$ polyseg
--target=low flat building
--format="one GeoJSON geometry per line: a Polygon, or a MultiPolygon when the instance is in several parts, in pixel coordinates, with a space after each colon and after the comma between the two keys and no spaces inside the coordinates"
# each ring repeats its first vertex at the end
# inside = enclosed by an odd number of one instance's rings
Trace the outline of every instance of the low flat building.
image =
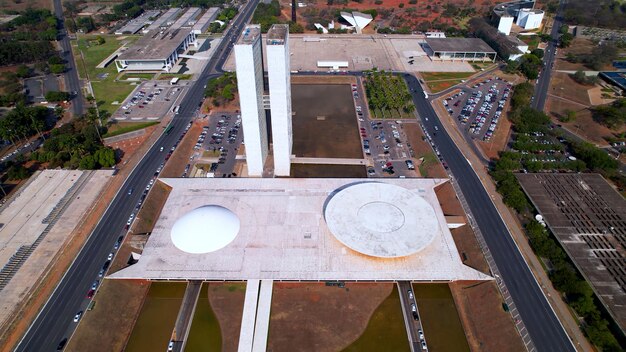
{"type": "Polygon", "coordinates": [[[600,174],[575,174],[530,173],[515,175],[540,215],[562,246],[569,257],[594,290],[596,294],[623,331],[626,326],[626,201],[600,174]]]}
{"type": "Polygon", "coordinates": [[[219,13],[219,8],[215,7],[211,7],[199,18],[197,22],[193,25],[192,30],[196,35],[206,32],[209,26],[217,17],[219,13]]]}
{"type": "Polygon", "coordinates": [[[425,48],[427,53],[432,60],[467,61],[490,61],[495,62],[497,55],[496,51],[481,39],[477,38],[427,38],[425,48]]]}
{"type": "Polygon", "coordinates": [[[611,72],[600,72],[598,76],[612,85],[617,87],[623,91],[626,92],[626,72],[615,71],[611,72]]]}
{"type": "Polygon", "coordinates": [[[457,249],[434,189],[448,180],[444,179],[381,179],[374,181],[359,179],[232,178],[228,179],[186,178],[160,179],[171,191],[138,262],[109,276],[114,279],[186,280],[245,280],[254,279],[286,281],[386,281],[405,280],[429,282],[446,282],[460,280],[492,280],[490,276],[464,265],[457,249]]]}
{"type": "Polygon", "coordinates": [[[161,13],[159,10],[150,10],[146,11],[139,16],[131,20],[122,27],[114,32],[116,35],[131,34],[135,34],[141,30],[144,26],[148,24],[161,13]]]}
{"type": "Polygon", "coordinates": [[[63,251],[75,233],[83,224],[84,218],[112,176],[113,170],[88,171],[70,170],[46,170],[36,172],[27,182],[18,189],[0,209],[0,294],[0,329],[5,331],[15,318],[19,317],[19,312],[33,295],[40,280],[50,270],[55,270],[55,257],[63,251]]]}
{"type": "Polygon", "coordinates": [[[195,33],[189,29],[179,29],[162,32],[158,31],[152,31],[146,34],[136,42],[133,46],[122,52],[115,61],[116,67],[118,72],[125,71],[159,71],[168,72],[176,63],[183,52],[188,49],[190,45],[197,45],[195,33]]]}
{"type": "Polygon", "coordinates": [[[170,29],[174,30],[182,28],[192,27],[196,22],[196,17],[200,14],[201,10],[200,8],[192,7],[185,12],[172,24],[170,29]]]}
{"type": "Polygon", "coordinates": [[[169,10],[157,19],[151,24],[143,31],[144,34],[154,30],[159,30],[167,27],[173,23],[175,19],[181,12],[181,8],[170,8],[169,10]]]}

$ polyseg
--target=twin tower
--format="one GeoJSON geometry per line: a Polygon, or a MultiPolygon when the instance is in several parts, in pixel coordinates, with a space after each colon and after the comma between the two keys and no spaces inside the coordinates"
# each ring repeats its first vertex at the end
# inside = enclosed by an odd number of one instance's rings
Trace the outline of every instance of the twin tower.
{"type": "Polygon", "coordinates": [[[288,43],[288,25],[278,25],[272,26],[267,33],[266,44],[268,75],[269,96],[265,94],[264,77],[263,52],[261,36],[261,29],[259,25],[247,25],[234,48],[235,52],[236,71],[248,171],[248,175],[254,177],[262,177],[269,148],[266,115],[265,110],[269,108],[271,116],[271,130],[272,138],[275,176],[289,176],[291,165],[292,139],[292,120],[290,74],[290,57],[288,43]]]}

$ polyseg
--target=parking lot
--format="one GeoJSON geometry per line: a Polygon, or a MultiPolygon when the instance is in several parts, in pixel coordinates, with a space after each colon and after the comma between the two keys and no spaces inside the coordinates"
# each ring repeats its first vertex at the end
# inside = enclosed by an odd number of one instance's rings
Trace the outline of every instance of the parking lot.
{"type": "Polygon", "coordinates": [[[113,114],[113,118],[117,120],[130,120],[134,121],[149,120],[156,120],[160,119],[168,113],[173,113],[177,102],[186,88],[184,85],[171,85],[165,81],[150,81],[141,84],[123,103],[117,111],[113,114]]]}
{"type": "Polygon", "coordinates": [[[460,130],[465,131],[471,138],[485,141],[489,141],[492,137],[508,101],[510,99],[512,84],[498,77],[492,77],[476,83],[471,87],[464,88],[459,92],[443,100],[443,104],[450,115],[456,118],[460,130]]]}
{"type": "MultiPolygon", "coordinates": [[[[239,114],[227,113],[219,113],[210,116],[199,137],[194,148],[194,153],[189,160],[192,161],[195,159],[199,162],[210,164],[209,174],[213,174],[216,177],[229,177],[238,176],[233,171],[236,161],[236,156],[243,139],[243,134],[241,126],[241,118],[239,114]]],[[[184,177],[188,175],[190,164],[185,169],[184,177]]]]}

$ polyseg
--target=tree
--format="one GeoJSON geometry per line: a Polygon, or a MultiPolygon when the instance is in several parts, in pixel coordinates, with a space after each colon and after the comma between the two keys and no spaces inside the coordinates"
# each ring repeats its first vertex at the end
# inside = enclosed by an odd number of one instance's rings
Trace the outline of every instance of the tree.
{"type": "Polygon", "coordinates": [[[50,102],[55,102],[66,101],[70,99],[70,95],[68,92],[56,91],[47,91],[45,95],[46,100],[50,102]]]}
{"type": "Polygon", "coordinates": [[[114,151],[110,148],[104,147],[97,150],[94,155],[94,160],[102,167],[111,167],[115,165],[116,164],[114,151]]]}
{"type": "Polygon", "coordinates": [[[26,179],[31,176],[30,175],[30,171],[22,165],[14,165],[9,168],[7,172],[7,176],[9,180],[21,180],[26,179]]]}
{"type": "Polygon", "coordinates": [[[530,54],[531,54],[539,58],[540,59],[542,59],[544,55],[544,50],[540,49],[537,48],[537,49],[532,50],[530,54]]]}
{"type": "Polygon", "coordinates": [[[559,29],[559,33],[562,34],[568,33],[569,31],[569,26],[567,25],[562,25],[559,29]]]}
{"type": "Polygon", "coordinates": [[[93,156],[89,155],[87,155],[80,160],[79,167],[81,169],[87,170],[91,170],[96,169],[97,164],[96,163],[93,156]]]}
{"type": "Polygon", "coordinates": [[[565,48],[569,47],[571,43],[574,38],[572,34],[568,33],[567,33],[560,35],[560,47],[565,48]]]}
{"type": "Polygon", "coordinates": [[[50,72],[54,74],[60,74],[65,72],[66,68],[64,64],[52,64],[54,65],[49,65],[50,72]]]}

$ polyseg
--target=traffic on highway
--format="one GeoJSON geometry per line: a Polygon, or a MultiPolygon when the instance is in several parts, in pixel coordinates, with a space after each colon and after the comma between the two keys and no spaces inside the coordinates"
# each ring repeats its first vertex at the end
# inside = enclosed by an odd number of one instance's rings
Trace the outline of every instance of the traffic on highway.
{"type": "Polygon", "coordinates": [[[180,135],[187,127],[197,110],[198,103],[203,100],[204,86],[209,79],[220,74],[220,70],[232,47],[232,43],[252,14],[259,0],[253,0],[246,4],[227,32],[200,76],[193,84],[186,96],[182,99],[179,113],[175,115],[169,127],[169,133],[164,133],[146,154],[125,181],[80,252],[18,345],[15,351],[51,351],[56,349],[62,341],[68,339],[74,331],[77,324],[73,321],[77,312],[86,311],[90,301],[86,294],[103,269],[102,276],[106,275],[107,258],[143,194],[134,190],[143,190],[154,176],[155,171],[165,163],[165,155],[160,151],[161,147],[168,150],[176,144],[180,135]]]}

